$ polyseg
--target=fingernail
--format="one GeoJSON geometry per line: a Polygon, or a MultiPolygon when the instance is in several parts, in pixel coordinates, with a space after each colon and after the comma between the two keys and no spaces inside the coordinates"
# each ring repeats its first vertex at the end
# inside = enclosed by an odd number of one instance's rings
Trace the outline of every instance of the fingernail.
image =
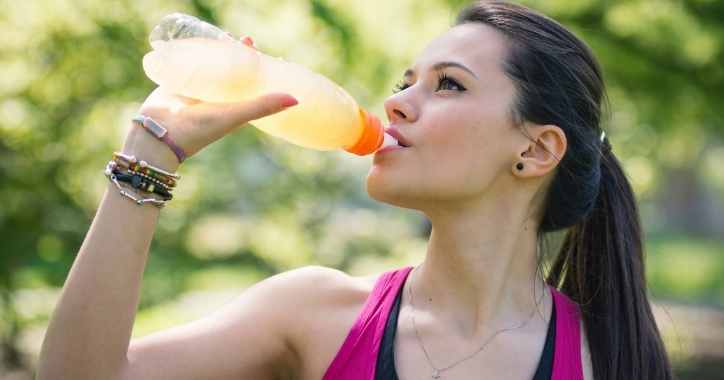
{"type": "Polygon", "coordinates": [[[297,99],[293,97],[289,96],[291,97],[287,97],[283,98],[281,102],[282,106],[286,108],[297,105],[299,103],[297,99]]]}
{"type": "Polygon", "coordinates": [[[244,36],[241,40],[246,44],[252,46],[254,46],[255,45],[253,40],[252,38],[248,36],[244,36]]]}

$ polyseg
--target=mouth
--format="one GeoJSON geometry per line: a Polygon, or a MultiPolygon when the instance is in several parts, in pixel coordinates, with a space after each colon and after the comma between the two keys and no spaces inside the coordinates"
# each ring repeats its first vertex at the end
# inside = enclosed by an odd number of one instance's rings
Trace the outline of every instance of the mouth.
{"type": "Polygon", "coordinates": [[[385,130],[385,134],[386,133],[395,138],[398,142],[398,146],[406,148],[411,146],[411,145],[407,139],[400,132],[397,128],[393,127],[390,127],[385,130]]]}

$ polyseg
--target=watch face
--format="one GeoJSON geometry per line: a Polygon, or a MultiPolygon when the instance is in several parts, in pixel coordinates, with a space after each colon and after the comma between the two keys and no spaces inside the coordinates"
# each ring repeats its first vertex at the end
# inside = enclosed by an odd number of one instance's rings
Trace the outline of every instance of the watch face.
{"type": "Polygon", "coordinates": [[[144,126],[148,130],[158,138],[160,139],[166,134],[167,130],[156,122],[152,119],[152,118],[149,117],[145,118],[144,126]]]}

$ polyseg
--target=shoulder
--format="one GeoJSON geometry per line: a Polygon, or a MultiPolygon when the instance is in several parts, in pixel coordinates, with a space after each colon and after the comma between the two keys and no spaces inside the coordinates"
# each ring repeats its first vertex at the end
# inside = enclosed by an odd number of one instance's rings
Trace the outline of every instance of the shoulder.
{"type": "Polygon", "coordinates": [[[315,265],[310,265],[274,275],[277,290],[274,302],[283,310],[278,310],[288,326],[292,341],[306,341],[306,336],[310,328],[315,330],[320,322],[330,324],[329,316],[351,311],[357,311],[364,303],[372,290],[377,275],[362,277],[355,277],[343,271],[333,268],[315,265]]]}
{"type": "Polygon", "coordinates": [[[339,269],[317,265],[309,265],[282,273],[277,276],[285,276],[289,286],[293,285],[291,288],[292,292],[303,292],[312,290],[319,294],[324,294],[329,296],[346,295],[350,292],[357,292],[371,283],[377,278],[378,274],[362,277],[355,277],[339,269]]]}
{"type": "Polygon", "coordinates": [[[354,277],[338,269],[316,265],[311,265],[276,274],[268,279],[270,290],[287,302],[282,306],[296,310],[313,311],[320,307],[341,303],[361,297],[366,297],[371,289],[367,290],[368,278],[360,277],[354,277]]]}
{"type": "Polygon", "coordinates": [[[277,274],[271,277],[277,277],[294,285],[310,285],[315,284],[322,286],[328,285],[330,280],[335,283],[343,281],[349,276],[344,272],[337,269],[318,265],[306,265],[308,266],[301,267],[277,274]]]}
{"type": "Polygon", "coordinates": [[[253,304],[254,309],[263,310],[263,315],[278,328],[285,332],[289,341],[293,343],[297,328],[305,325],[305,322],[317,320],[327,312],[348,305],[355,305],[364,301],[369,293],[365,281],[333,268],[315,265],[310,265],[275,274],[253,285],[244,292],[253,304]]]}
{"type": "Polygon", "coordinates": [[[291,270],[278,275],[284,289],[280,291],[275,303],[283,305],[277,314],[283,318],[283,328],[293,354],[289,365],[300,378],[321,378],[327,366],[341,345],[370,294],[379,274],[362,277],[356,277],[337,269],[314,265],[291,270]]]}

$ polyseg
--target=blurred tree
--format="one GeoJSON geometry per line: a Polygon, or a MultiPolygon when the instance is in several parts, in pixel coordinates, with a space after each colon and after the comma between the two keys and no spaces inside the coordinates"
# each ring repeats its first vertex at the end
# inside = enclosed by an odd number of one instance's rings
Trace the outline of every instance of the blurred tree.
{"type": "MultiPolygon", "coordinates": [[[[0,251],[0,335],[8,368],[23,365],[17,342],[23,327],[33,322],[16,311],[18,288],[61,287],[107,183],[101,172],[112,151],[119,148],[130,118],[153,87],[140,68],[150,29],[167,13],[179,11],[197,15],[238,35],[250,34],[263,50],[306,65],[330,76],[380,115],[382,102],[425,44],[449,26],[457,9],[468,1],[454,0],[427,1],[335,0],[284,1],[250,0],[240,3],[229,0],[121,0],[117,1],[43,0],[26,1],[0,0],[0,26],[4,33],[0,54],[0,232],[2,243],[0,251]]],[[[261,277],[308,263],[319,263],[358,273],[404,263],[430,232],[415,213],[389,212],[365,196],[362,180],[369,159],[306,150],[275,140],[250,127],[210,147],[181,168],[184,179],[172,206],[164,210],[148,264],[141,304],[142,310],[171,298],[188,289],[190,274],[200,269],[253,268],[261,277]]],[[[724,197],[724,128],[719,111],[724,105],[724,25],[724,2],[704,0],[662,1],[524,0],[574,29],[592,46],[604,69],[612,101],[611,122],[606,126],[617,154],[622,157],[643,204],[648,231],[678,230],[713,235],[724,230],[721,207],[724,197]]]]}

